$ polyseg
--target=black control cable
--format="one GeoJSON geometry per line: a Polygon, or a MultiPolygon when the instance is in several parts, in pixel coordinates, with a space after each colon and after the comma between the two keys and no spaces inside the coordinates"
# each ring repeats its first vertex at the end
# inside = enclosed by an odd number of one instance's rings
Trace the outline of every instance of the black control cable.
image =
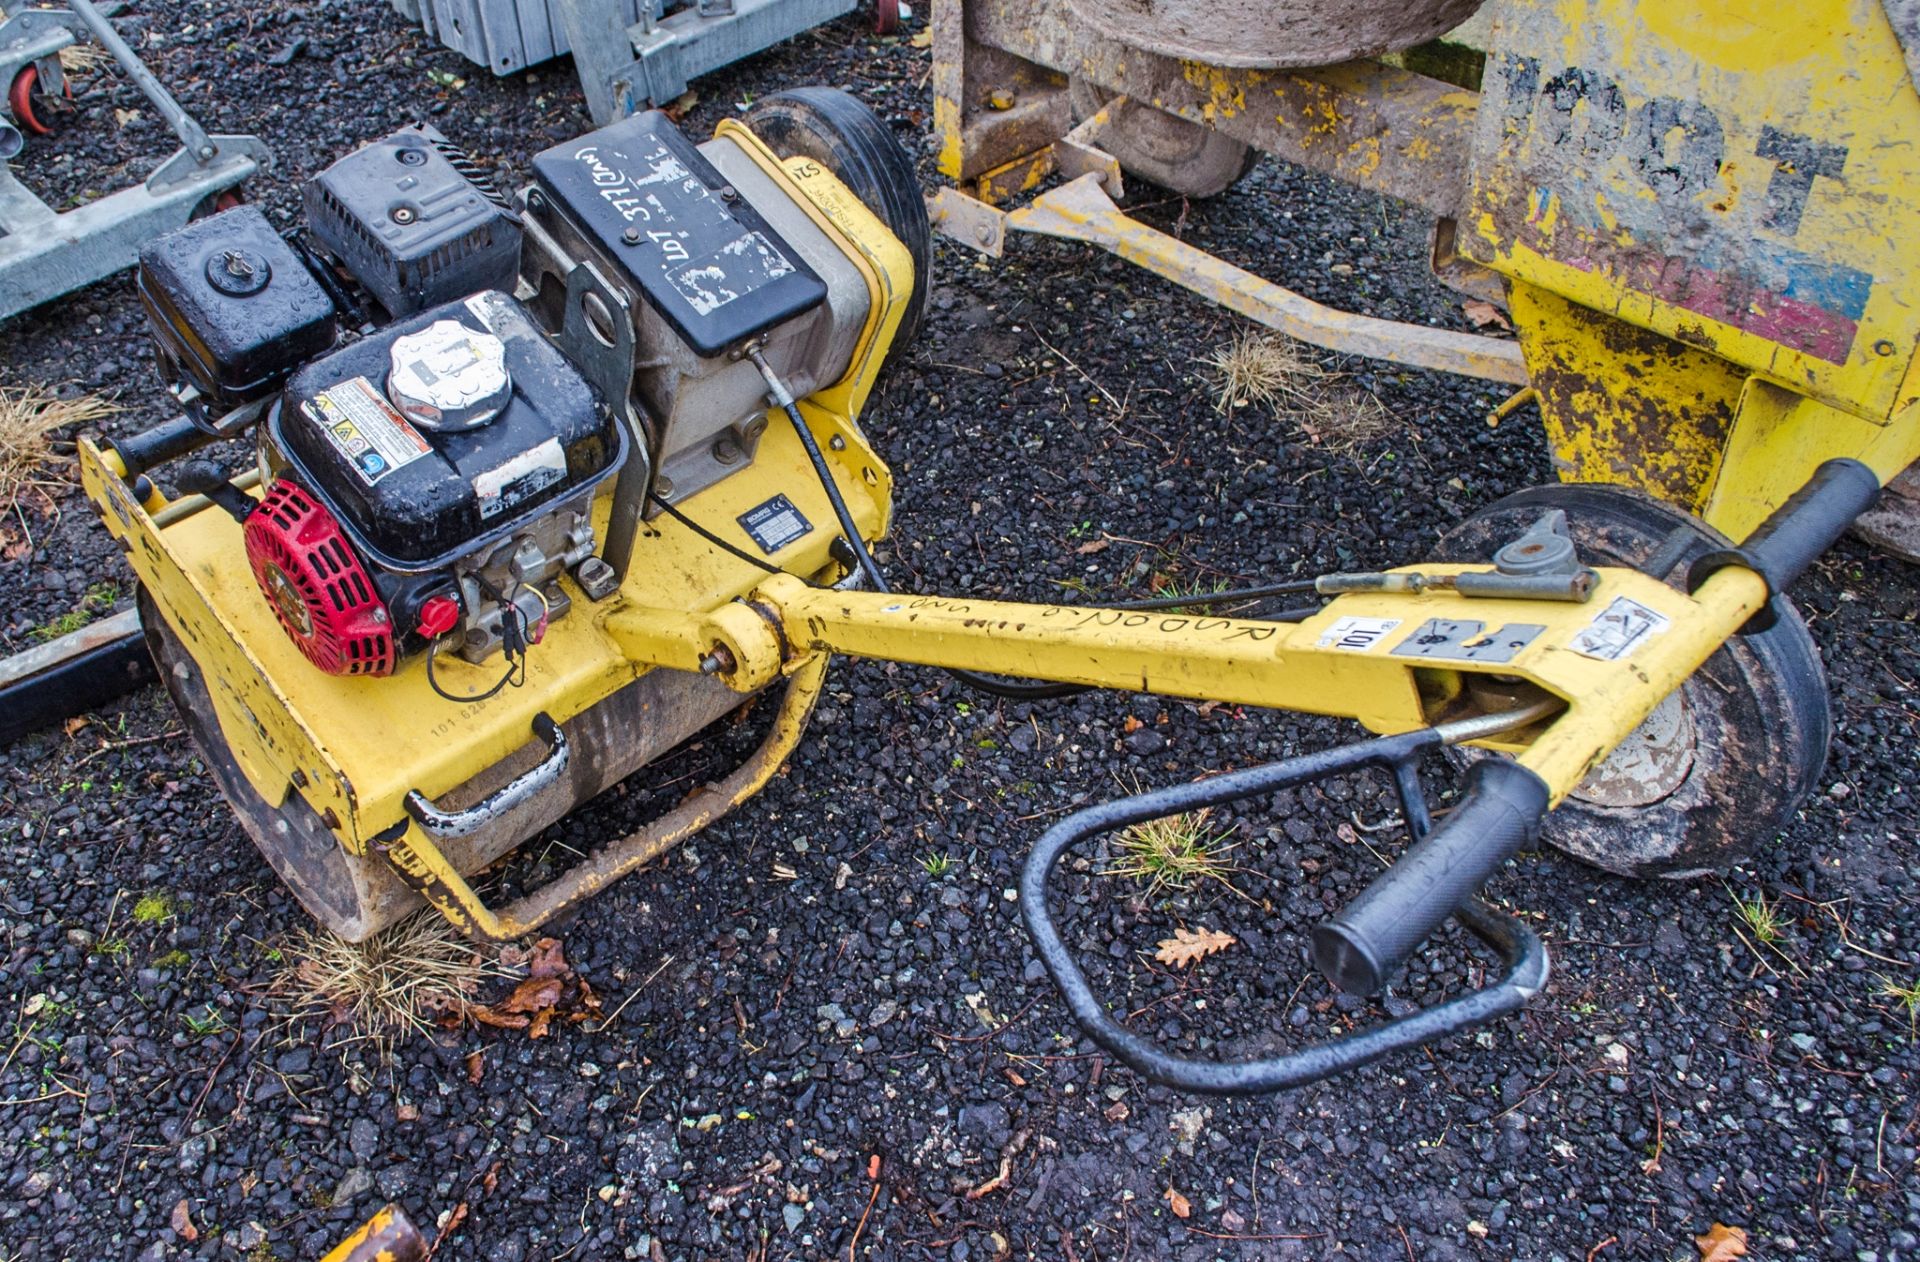
{"type": "Polygon", "coordinates": [[[437,681],[434,665],[445,632],[432,638],[426,657],[426,675],[430,688],[443,699],[457,703],[469,703],[487,700],[497,695],[510,685],[517,688],[525,685],[529,628],[524,614],[514,602],[503,597],[482,578],[481,583],[484,594],[499,603],[502,613],[500,630],[503,654],[508,664],[506,673],[490,687],[479,693],[464,695],[449,692],[437,681]]]}

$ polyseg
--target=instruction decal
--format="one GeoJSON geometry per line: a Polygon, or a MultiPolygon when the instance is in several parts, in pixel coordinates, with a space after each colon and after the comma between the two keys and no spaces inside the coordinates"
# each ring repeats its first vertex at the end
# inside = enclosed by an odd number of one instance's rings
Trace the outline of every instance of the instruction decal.
{"type": "Polygon", "coordinates": [[[1400,619],[1354,616],[1346,616],[1337,620],[1321,634],[1317,642],[1319,647],[1354,652],[1367,652],[1402,624],[1400,619]]]}
{"type": "Polygon", "coordinates": [[[1599,660],[1614,661],[1630,655],[1640,645],[1672,626],[1669,618],[1632,599],[1623,596],[1616,598],[1568,643],[1573,652],[1599,660]]]}
{"type": "Polygon", "coordinates": [[[813,526],[785,495],[777,495],[738,516],[737,521],[763,551],[770,556],[812,531],[813,526]]]}
{"type": "Polygon", "coordinates": [[[329,441],[369,487],[387,475],[432,451],[429,445],[366,377],[358,376],[331,387],[302,403],[302,412],[325,433],[329,441]]]}
{"type": "Polygon", "coordinates": [[[532,498],[565,478],[567,466],[564,454],[557,440],[550,437],[534,447],[518,454],[499,466],[472,478],[480,519],[488,520],[532,498]]]}

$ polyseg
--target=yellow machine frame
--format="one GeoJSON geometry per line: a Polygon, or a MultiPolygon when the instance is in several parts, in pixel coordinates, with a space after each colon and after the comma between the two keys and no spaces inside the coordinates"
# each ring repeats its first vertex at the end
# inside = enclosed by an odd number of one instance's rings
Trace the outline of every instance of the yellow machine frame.
{"type": "MultiPolygon", "coordinates": [[[[1428,581],[1341,595],[1298,625],[1184,613],[1027,604],[849,590],[828,531],[812,531],[770,559],[784,572],[770,577],[668,517],[645,525],[644,556],[612,597],[595,603],[582,594],[529,661],[525,686],[456,707],[432,694],[420,661],[380,679],[323,675],[280,631],[245,567],[239,526],[200,497],[138,499],[117,454],[81,444],[82,477],[156,608],[205,673],[217,724],[249,784],[271,808],[300,796],[348,854],[388,865],[464,931],[491,939],[516,938],[707,824],[763,786],[799,738],[834,653],[1348,717],[1387,735],[1485,715],[1525,712],[1525,723],[1478,742],[1513,755],[1559,802],[1771,597],[1768,581],[1743,563],[1719,568],[1689,595],[1630,568],[1598,568],[1587,600],[1466,597],[1445,581],[1476,566],[1423,565],[1428,581]],[[744,698],[785,679],[788,692],[762,749],[734,774],[507,908],[490,908],[404,804],[411,792],[440,799],[527,751],[543,717],[562,724],[656,669],[713,675],[744,698]],[[1626,614],[1639,630],[1624,639],[1601,634],[1626,614]],[[416,733],[395,757],[396,733],[416,733]]],[[[916,281],[907,251],[836,177],[808,158],[780,160],[741,126],[722,124],[862,267],[871,299],[869,320],[846,376],[798,405],[863,539],[886,533],[892,492],[890,474],[856,422],[916,281]]],[[[679,505],[691,518],[746,543],[733,523],[775,483],[813,520],[835,516],[798,432],[774,411],[752,467],[679,505]]],[[[439,667],[450,687],[477,692],[491,672],[444,658],[439,667]]],[[[1443,339],[1426,344],[1435,355],[1476,350],[1443,339]]],[[[1510,347],[1487,362],[1501,373],[1512,363],[1510,347]]],[[[604,532],[611,492],[596,505],[604,532]]]]}

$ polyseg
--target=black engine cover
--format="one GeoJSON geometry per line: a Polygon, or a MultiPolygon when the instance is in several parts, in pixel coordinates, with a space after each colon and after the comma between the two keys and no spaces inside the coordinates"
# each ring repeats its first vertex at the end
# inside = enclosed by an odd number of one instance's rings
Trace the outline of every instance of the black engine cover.
{"type": "Polygon", "coordinates": [[[294,376],[267,422],[269,441],[288,461],[297,480],[323,502],[369,561],[396,572],[415,573],[443,568],[483,545],[490,545],[559,500],[599,483],[627,456],[626,436],[592,387],[541,334],[517,302],[498,291],[487,291],[397,322],[308,366],[294,376]],[[386,390],[393,342],[441,319],[502,339],[512,396],[496,417],[474,429],[439,433],[410,424],[389,401],[386,390]]]}
{"type": "Polygon", "coordinates": [[[614,259],[648,302],[700,356],[713,356],[824,302],[827,287],[805,262],[724,179],[662,112],[639,113],[536,155],[534,177],[551,199],[614,259]]]}

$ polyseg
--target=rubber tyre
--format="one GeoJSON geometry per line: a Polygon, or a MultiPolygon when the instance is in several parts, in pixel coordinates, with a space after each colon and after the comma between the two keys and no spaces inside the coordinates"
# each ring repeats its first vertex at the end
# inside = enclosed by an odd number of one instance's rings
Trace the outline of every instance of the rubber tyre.
{"type": "MultiPolygon", "coordinates": [[[[1781,596],[1778,622],[1768,632],[1730,639],[1679,690],[1680,721],[1690,725],[1691,756],[1648,790],[1659,798],[1631,806],[1585,800],[1578,789],[1548,816],[1542,837],[1563,851],[1611,873],[1636,877],[1683,878],[1725,869],[1780,833],[1815,784],[1826,759],[1832,727],[1826,680],[1818,652],[1799,613],[1781,596]]],[[[1441,539],[1433,560],[1480,564],[1552,508],[1566,511],[1572,536],[1586,564],[1644,567],[1676,531],[1687,531],[1692,539],[1660,579],[1681,588],[1690,560],[1729,541],[1696,518],[1638,491],[1606,485],[1564,484],[1534,488],[1511,495],[1460,523],[1441,539]]],[[[1608,598],[1603,590],[1596,598],[1596,614],[1608,598]]]]}
{"type": "Polygon", "coordinates": [[[924,317],[930,285],[933,248],[929,218],[910,156],[880,118],[853,96],[839,89],[812,86],[785,90],[760,99],[744,114],[743,123],[781,158],[808,157],[822,163],[889,228],[909,252],[914,270],[913,289],[882,371],[904,358],[916,339],[924,317]]]}
{"type": "MultiPolygon", "coordinates": [[[[1121,107],[1098,143],[1119,162],[1125,172],[1191,199],[1203,199],[1223,194],[1251,173],[1259,161],[1261,151],[1211,129],[1131,100],[1121,107]]],[[[1076,76],[1069,81],[1069,101],[1076,123],[1093,116],[1116,95],[1086,79],[1076,76]]]]}

